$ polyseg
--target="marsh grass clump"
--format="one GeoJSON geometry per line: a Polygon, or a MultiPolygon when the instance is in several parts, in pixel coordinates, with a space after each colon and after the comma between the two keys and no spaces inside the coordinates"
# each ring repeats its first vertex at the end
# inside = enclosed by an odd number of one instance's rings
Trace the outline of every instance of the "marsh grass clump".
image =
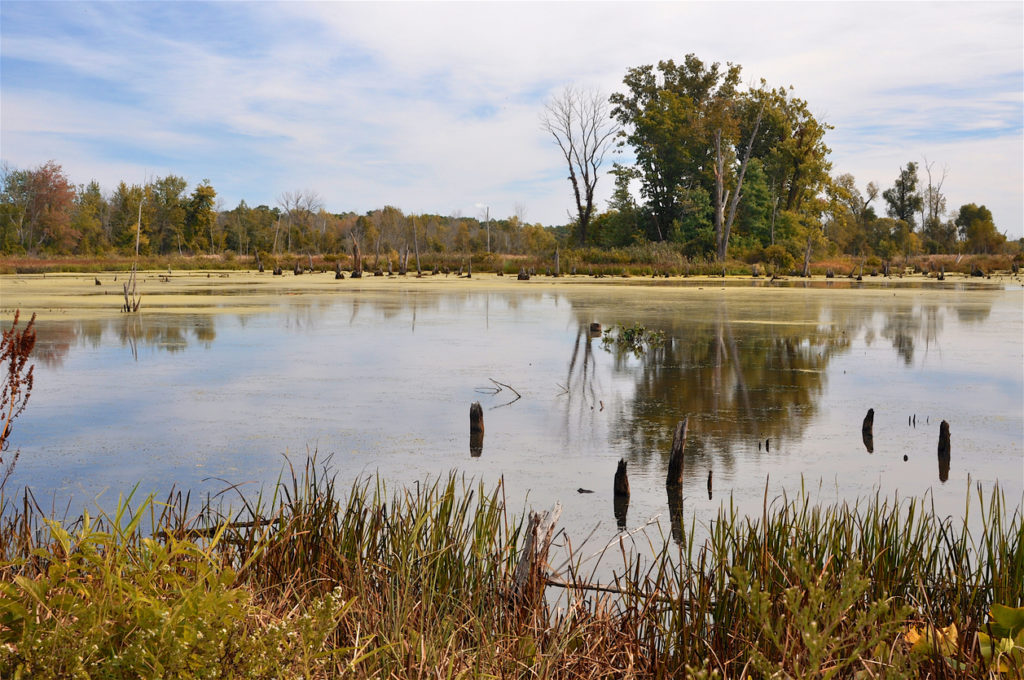
{"type": "Polygon", "coordinates": [[[635,323],[631,326],[625,326],[621,324],[616,324],[611,328],[606,330],[601,338],[604,348],[608,351],[614,351],[618,353],[630,353],[639,358],[650,350],[662,347],[665,343],[665,332],[661,330],[652,330],[641,324],[635,323]]]}
{"type": "Polygon", "coordinates": [[[514,580],[525,542],[526,515],[509,515],[501,483],[489,490],[454,474],[390,492],[380,479],[363,480],[339,491],[328,468],[312,461],[235,513],[176,494],[163,503],[121,501],[113,514],[60,523],[42,515],[28,494],[16,504],[5,500],[0,518],[0,677],[369,678],[444,677],[741,677],[764,678],[983,677],[1018,658],[1013,646],[1015,608],[1024,606],[1024,555],[1020,506],[1011,512],[1000,493],[967,499],[982,510],[980,535],[971,535],[968,524],[940,518],[921,500],[897,502],[876,497],[864,503],[821,506],[806,494],[765,503],[761,517],[742,517],[727,503],[698,542],[696,527],[675,527],[676,544],[648,529],[646,558],[625,551],[610,583],[597,584],[585,576],[580,546],[569,552],[558,574],[542,564],[544,597],[523,599],[514,580]]]}

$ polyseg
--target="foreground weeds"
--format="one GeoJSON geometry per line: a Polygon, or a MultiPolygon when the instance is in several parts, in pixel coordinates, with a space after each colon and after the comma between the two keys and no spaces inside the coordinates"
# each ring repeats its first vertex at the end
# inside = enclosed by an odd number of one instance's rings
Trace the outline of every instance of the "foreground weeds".
{"type": "Polygon", "coordinates": [[[122,501],[113,514],[58,523],[41,515],[29,497],[4,503],[0,533],[0,678],[409,678],[753,677],[762,678],[1022,677],[1013,640],[1024,593],[1021,508],[1007,508],[1001,494],[967,501],[984,514],[982,535],[973,537],[964,525],[941,519],[919,502],[894,503],[878,498],[859,506],[817,506],[804,497],[767,503],[761,517],[747,519],[724,506],[704,542],[697,544],[693,527],[672,527],[677,543],[651,536],[654,556],[627,558],[613,582],[599,586],[576,579],[582,565],[573,559],[561,573],[541,572],[547,596],[528,598],[515,578],[527,527],[525,515],[509,515],[501,486],[489,490],[454,476],[394,492],[372,479],[340,492],[327,472],[313,463],[229,518],[212,507],[190,508],[188,497],[176,496],[166,503],[122,501]]]}

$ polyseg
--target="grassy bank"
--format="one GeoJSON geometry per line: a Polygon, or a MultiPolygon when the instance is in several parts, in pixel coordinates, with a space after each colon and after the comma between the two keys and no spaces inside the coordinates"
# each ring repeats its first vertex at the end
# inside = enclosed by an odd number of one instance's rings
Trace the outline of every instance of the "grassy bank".
{"type": "Polygon", "coordinates": [[[46,519],[29,497],[4,502],[0,541],[0,677],[217,677],[248,678],[567,677],[986,677],[992,668],[979,644],[992,604],[1024,606],[1024,529],[1019,505],[1007,507],[1001,495],[968,497],[971,512],[983,512],[984,534],[972,536],[963,525],[938,518],[924,502],[871,499],[859,505],[817,506],[804,497],[767,501],[761,518],[743,519],[724,506],[704,543],[695,544],[693,527],[674,527],[679,543],[651,534],[652,559],[604,554],[621,563],[615,580],[600,587],[581,581],[576,557],[556,574],[545,566],[526,582],[515,582],[527,528],[527,515],[509,513],[500,488],[486,489],[454,476],[392,492],[375,479],[337,490],[329,472],[313,463],[231,518],[178,494],[163,503],[123,501],[112,514],[59,523],[46,519]]]}

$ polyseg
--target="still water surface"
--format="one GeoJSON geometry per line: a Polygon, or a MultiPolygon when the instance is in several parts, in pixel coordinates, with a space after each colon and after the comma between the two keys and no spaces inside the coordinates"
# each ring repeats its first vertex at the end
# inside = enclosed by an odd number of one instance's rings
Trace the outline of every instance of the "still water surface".
{"type": "Polygon", "coordinates": [[[683,493],[686,518],[706,523],[724,500],[757,515],[764,499],[805,489],[824,502],[873,496],[930,497],[941,515],[962,516],[969,485],[1000,485],[1012,510],[1024,496],[1024,408],[1021,290],[924,290],[722,289],[712,284],[704,288],[569,287],[519,291],[373,290],[273,298],[272,307],[166,314],[151,310],[139,317],[39,322],[36,386],[29,408],[18,422],[16,442],[23,452],[13,483],[30,485],[44,503],[111,506],[134,486],[162,495],[172,487],[212,493],[239,482],[247,495],[273,484],[288,459],[301,465],[310,451],[328,457],[341,485],[378,472],[393,488],[456,471],[490,484],[503,477],[511,509],[565,506],[561,524],[579,538],[599,524],[595,544],[616,534],[611,481],[619,458],[628,460],[632,496],[624,524],[633,528],[656,516],[669,525],[664,481],[673,425],[689,416],[683,493]],[[667,344],[639,358],[609,350],[587,330],[595,320],[605,326],[639,323],[666,332],[667,344]],[[474,400],[484,407],[486,431],[481,456],[470,455],[467,409],[474,400]],[[941,420],[951,423],[952,455],[947,479],[942,482],[936,452],[941,420]],[[873,453],[861,441],[861,423],[869,407],[875,409],[873,453]],[[493,394],[491,378],[520,392],[518,401],[508,388],[493,394]]]}

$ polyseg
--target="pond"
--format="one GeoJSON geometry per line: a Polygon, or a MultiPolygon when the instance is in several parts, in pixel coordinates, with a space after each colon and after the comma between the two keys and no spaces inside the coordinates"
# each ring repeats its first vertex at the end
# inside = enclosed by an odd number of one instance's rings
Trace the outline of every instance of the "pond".
{"type": "Polygon", "coordinates": [[[664,483],[674,425],[688,416],[683,493],[686,522],[707,523],[723,501],[757,516],[764,500],[803,490],[825,502],[874,496],[930,498],[940,515],[962,516],[969,487],[999,485],[1012,509],[1024,499],[1024,363],[1021,289],[955,287],[782,288],[744,285],[478,285],[475,279],[442,286],[347,285],[332,292],[245,292],[227,306],[163,309],[153,296],[143,314],[48,317],[38,322],[36,387],[13,437],[22,454],[11,486],[30,485],[42,505],[78,512],[86,504],[110,509],[138,483],[138,494],[183,489],[211,495],[233,485],[250,497],[274,484],[289,460],[300,466],[313,451],[337,473],[340,485],[377,473],[393,489],[454,471],[490,485],[503,478],[510,509],[564,507],[561,524],[579,541],[596,526],[595,545],[656,517],[667,535],[669,511],[664,483]],[[590,323],[640,325],[665,332],[665,344],[640,356],[617,351],[589,332],[590,323]],[[615,513],[611,483],[618,459],[627,460],[632,495],[625,515],[615,513]],[[470,450],[468,412],[474,400],[483,406],[485,434],[480,452],[470,450]],[[942,420],[949,422],[953,449],[947,471],[941,470],[936,451],[942,420]],[[867,409],[875,410],[871,451],[860,431],[867,409]]]}

